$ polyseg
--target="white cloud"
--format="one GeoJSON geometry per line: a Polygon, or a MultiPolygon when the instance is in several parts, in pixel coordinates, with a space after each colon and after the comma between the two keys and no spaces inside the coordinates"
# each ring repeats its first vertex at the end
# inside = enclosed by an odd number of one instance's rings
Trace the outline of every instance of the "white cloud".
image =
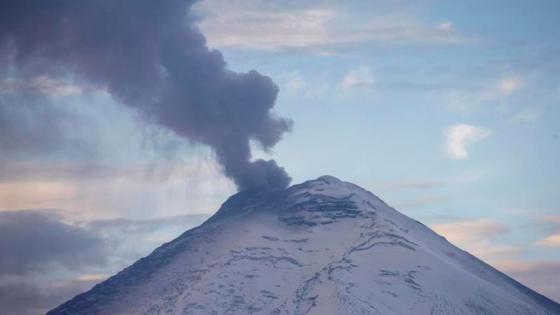
{"type": "Polygon", "coordinates": [[[521,86],[522,82],[520,78],[512,76],[513,77],[506,77],[501,79],[498,84],[496,88],[496,91],[500,96],[505,97],[509,96],[518,90],[521,86]]]}
{"type": "Polygon", "coordinates": [[[466,124],[458,124],[447,128],[444,132],[446,151],[449,157],[460,160],[468,158],[468,154],[467,147],[472,144],[478,142],[491,135],[491,131],[485,128],[475,126],[466,124]]]}
{"type": "Polygon", "coordinates": [[[292,71],[283,73],[278,76],[279,81],[282,86],[282,90],[289,94],[297,94],[303,90],[307,85],[307,83],[298,71],[292,71]]]}
{"type": "Polygon", "coordinates": [[[560,234],[554,234],[547,237],[536,242],[536,245],[547,247],[560,247],[560,234]]]}
{"type": "Polygon", "coordinates": [[[288,4],[271,2],[260,0],[236,1],[215,0],[200,2],[195,8],[199,15],[204,16],[199,25],[212,47],[229,47],[276,51],[281,50],[304,50],[322,54],[332,54],[339,45],[369,42],[385,43],[454,44],[466,42],[467,40],[453,32],[451,22],[445,22],[435,25],[423,22],[411,12],[397,8],[380,14],[372,14],[365,18],[358,18],[356,14],[351,14],[343,9],[326,6],[311,6],[307,4],[295,2],[288,4]]]}
{"type": "Polygon", "coordinates": [[[521,77],[514,75],[500,77],[499,80],[487,84],[484,88],[472,90],[464,90],[458,89],[450,91],[448,97],[448,108],[453,111],[463,114],[467,114],[478,109],[483,105],[504,106],[508,100],[523,87],[523,81],[521,77]]]}
{"type": "Polygon", "coordinates": [[[453,30],[453,23],[449,21],[443,21],[437,25],[437,29],[448,32],[453,30]]]}
{"type": "Polygon", "coordinates": [[[350,71],[342,78],[340,85],[343,90],[349,90],[357,88],[358,89],[367,89],[372,88],[375,82],[374,77],[370,70],[368,66],[362,66],[358,68],[350,71]]]}
{"type": "Polygon", "coordinates": [[[272,78],[279,84],[282,95],[289,95],[313,99],[325,97],[328,95],[332,95],[333,93],[339,85],[339,83],[335,81],[333,82],[331,73],[326,71],[318,73],[313,73],[311,77],[307,76],[304,77],[298,70],[292,70],[290,71],[282,72],[272,78]]]}
{"type": "Polygon", "coordinates": [[[520,111],[513,115],[510,119],[511,122],[519,124],[532,124],[536,122],[541,116],[542,115],[542,111],[538,109],[533,108],[531,109],[527,109],[520,111]]]}

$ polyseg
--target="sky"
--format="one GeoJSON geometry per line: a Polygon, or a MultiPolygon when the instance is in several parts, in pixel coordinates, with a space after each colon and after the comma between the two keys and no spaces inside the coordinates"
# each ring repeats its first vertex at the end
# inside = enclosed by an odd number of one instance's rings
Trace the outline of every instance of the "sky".
{"type": "MultiPolygon", "coordinates": [[[[249,111],[229,121],[211,122],[190,120],[179,126],[174,117],[185,113],[164,102],[165,112],[148,111],[138,104],[128,87],[153,81],[132,80],[123,88],[88,68],[68,72],[67,55],[57,55],[65,72],[12,69],[0,78],[0,162],[0,305],[7,306],[0,314],[40,314],[116,272],[209,217],[239,187],[251,186],[243,175],[254,165],[285,170],[295,183],[329,174],[366,188],[403,213],[427,225],[447,239],[546,296],[560,302],[560,123],[560,26],[558,1],[356,1],[325,1],[205,0],[194,3],[187,20],[201,31],[211,49],[220,50],[227,65],[216,70],[224,88],[210,84],[210,95],[229,94],[236,81],[265,87],[261,102],[252,107],[261,117],[249,111]],[[236,130],[239,125],[250,126],[237,143],[251,148],[251,161],[237,160],[217,140],[214,130],[236,130]],[[278,96],[266,76],[278,86],[278,96]],[[261,74],[244,75],[255,69],[261,74]]],[[[171,71],[181,67],[181,61],[164,65],[171,71]]],[[[205,69],[188,72],[204,77],[205,69]]],[[[180,96],[163,94],[173,100],[180,96]]]]}

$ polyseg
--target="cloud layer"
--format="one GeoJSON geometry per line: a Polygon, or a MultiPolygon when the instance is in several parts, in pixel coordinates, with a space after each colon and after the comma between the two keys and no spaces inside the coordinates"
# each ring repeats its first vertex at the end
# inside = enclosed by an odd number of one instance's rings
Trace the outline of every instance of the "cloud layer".
{"type": "Polygon", "coordinates": [[[81,227],[67,223],[53,210],[20,210],[16,211],[0,212],[0,314],[43,314],[50,308],[82,290],[87,289],[91,283],[86,281],[59,281],[63,274],[78,273],[89,268],[105,266],[107,262],[107,253],[106,243],[97,235],[81,227]]]}
{"type": "Polygon", "coordinates": [[[209,39],[211,46],[274,51],[304,51],[319,54],[332,54],[342,48],[361,43],[406,44],[459,44],[469,41],[453,31],[453,23],[446,21],[432,25],[417,18],[411,11],[394,10],[393,6],[398,7],[398,3],[371,3],[367,10],[376,13],[365,18],[355,14],[350,15],[334,5],[326,6],[314,6],[307,2],[277,3],[257,0],[243,1],[220,1],[203,1],[196,9],[206,17],[200,22],[200,27],[209,39]]]}
{"type": "Polygon", "coordinates": [[[102,240],[84,229],[63,223],[57,216],[43,211],[22,210],[11,212],[0,212],[0,275],[11,274],[23,274],[48,269],[51,264],[64,265],[67,269],[77,265],[102,264],[105,258],[102,240]]]}
{"type": "Polygon", "coordinates": [[[203,222],[208,215],[187,215],[135,220],[121,218],[75,222],[70,222],[56,210],[18,210],[0,212],[0,315],[9,314],[33,315],[42,314],[75,295],[88,289],[96,283],[101,281],[149,253],[153,248],[173,239],[188,229],[203,222]]]}

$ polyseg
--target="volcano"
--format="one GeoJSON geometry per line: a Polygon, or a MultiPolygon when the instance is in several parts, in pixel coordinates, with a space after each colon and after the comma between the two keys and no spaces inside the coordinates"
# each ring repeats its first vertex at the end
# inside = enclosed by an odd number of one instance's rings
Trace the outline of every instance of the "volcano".
{"type": "Polygon", "coordinates": [[[121,272],[49,312],[48,315],[73,314],[300,314],[504,314],[513,315],[560,314],[560,305],[526,287],[468,253],[456,247],[424,225],[400,213],[366,190],[330,176],[324,176],[282,190],[241,192],[229,198],[213,216],[201,225],[184,233],[174,240],[163,245],[121,272]]]}

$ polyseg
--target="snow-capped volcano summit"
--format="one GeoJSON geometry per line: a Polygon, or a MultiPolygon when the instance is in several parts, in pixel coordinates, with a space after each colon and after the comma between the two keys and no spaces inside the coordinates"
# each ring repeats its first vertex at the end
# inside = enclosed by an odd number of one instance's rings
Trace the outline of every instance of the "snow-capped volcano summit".
{"type": "Polygon", "coordinates": [[[230,197],[213,217],[199,227],[190,230],[114,276],[53,310],[47,314],[343,314],[560,314],[560,305],[527,288],[471,255],[457,248],[425,226],[401,214],[364,189],[328,175],[282,190],[263,192],[242,192],[230,197]]]}

